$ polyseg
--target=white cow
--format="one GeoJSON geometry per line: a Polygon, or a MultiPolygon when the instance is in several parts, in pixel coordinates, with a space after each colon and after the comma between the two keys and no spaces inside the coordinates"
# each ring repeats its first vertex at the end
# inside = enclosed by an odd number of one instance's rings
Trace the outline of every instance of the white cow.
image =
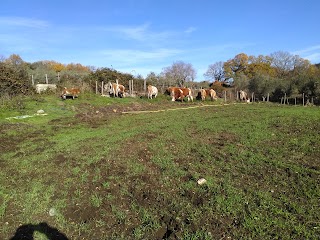
{"type": "Polygon", "coordinates": [[[207,89],[206,91],[208,96],[210,97],[211,101],[216,100],[217,99],[217,95],[215,90],[213,89],[207,89]]]}
{"type": "Polygon", "coordinates": [[[44,92],[48,90],[55,91],[57,88],[56,84],[36,84],[35,87],[36,92],[40,94],[42,92],[44,92]]]}
{"type": "Polygon", "coordinates": [[[245,91],[241,90],[239,92],[240,97],[239,95],[241,101],[242,100],[247,102],[250,102],[250,98],[247,97],[247,93],[245,91]]]}
{"type": "Polygon", "coordinates": [[[207,95],[207,91],[204,89],[200,89],[200,93],[199,91],[201,98],[202,99],[200,100],[205,101],[207,95]]]}
{"type": "Polygon", "coordinates": [[[148,99],[150,98],[151,100],[153,95],[155,99],[156,98],[158,94],[158,90],[155,86],[149,85],[148,86],[148,99]]]}

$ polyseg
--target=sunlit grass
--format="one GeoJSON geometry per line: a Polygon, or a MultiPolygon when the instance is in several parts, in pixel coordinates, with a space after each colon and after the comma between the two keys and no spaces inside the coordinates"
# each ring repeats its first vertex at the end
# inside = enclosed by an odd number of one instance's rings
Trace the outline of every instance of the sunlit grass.
{"type": "MultiPolygon", "coordinates": [[[[42,108],[49,115],[20,120],[0,120],[3,141],[14,145],[4,147],[0,160],[0,221],[5,227],[5,236],[11,236],[19,225],[27,222],[36,223],[45,221],[57,227],[72,239],[80,236],[116,239],[151,239],[158,230],[180,239],[219,239],[223,238],[240,239],[315,239],[320,235],[318,210],[320,194],[319,184],[320,134],[320,113],[317,108],[310,108],[257,104],[245,104],[222,106],[214,106],[131,115],[127,114],[112,113],[97,121],[82,121],[74,116],[94,107],[133,104],[167,104],[165,97],[153,100],[104,98],[92,95],[82,98],[63,101],[53,96],[44,96],[26,101],[24,113],[31,113],[42,108]],[[53,207],[59,212],[51,218],[47,212],[53,207]],[[196,182],[201,177],[208,181],[201,186],[196,182]],[[102,227],[105,232],[98,234],[102,227]]],[[[174,109],[188,103],[171,103],[174,109]]],[[[3,111],[2,117],[16,114],[3,111]]],[[[88,116],[95,113],[95,108],[88,116]]]]}

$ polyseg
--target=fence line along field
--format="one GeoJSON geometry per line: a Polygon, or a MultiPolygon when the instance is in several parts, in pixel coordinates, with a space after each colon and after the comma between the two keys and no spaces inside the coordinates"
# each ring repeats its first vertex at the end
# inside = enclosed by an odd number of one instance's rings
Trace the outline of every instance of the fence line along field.
{"type": "Polygon", "coordinates": [[[74,100],[70,99],[63,100],[56,96],[36,95],[11,102],[13,107],[3,107],[0,112],[0,226],[0,239],[22,239],[22,235],[30,239],[120,239],[320,239],[319,199],[320,195],[320,112],[318,107],[293,106],[264,103],[222,105],[220,100],[214,101],[172,102],[170,96],[159,96],[155,99],[139,98],[104,98],[97,95],[84,93],[74,100]],[[31,118],[11,118],[31,114],[31,118]],[[123,112],[139,112],[139,114],[123,114],[123,112]],[[33,115],[41,109],[42,115],[33,115]]]}

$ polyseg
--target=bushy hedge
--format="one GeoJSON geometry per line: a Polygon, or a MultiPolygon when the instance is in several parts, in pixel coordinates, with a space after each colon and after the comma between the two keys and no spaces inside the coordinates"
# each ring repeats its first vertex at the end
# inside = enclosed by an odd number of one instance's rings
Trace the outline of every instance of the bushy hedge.
{"type": "Polygon", "coordinates": [[[0,62],[0,92],[1,96],[6,95],[13,96],[21,94],[28,94],[32,88],[32,87],[28,79],[28,75],[26,71],[22,68],[14,66],[0,62]]]}

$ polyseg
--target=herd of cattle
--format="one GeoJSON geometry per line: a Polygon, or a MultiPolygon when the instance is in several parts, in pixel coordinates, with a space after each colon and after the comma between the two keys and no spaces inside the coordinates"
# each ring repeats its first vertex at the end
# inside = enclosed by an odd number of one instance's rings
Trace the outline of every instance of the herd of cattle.
{"type": "MultiPolygon", "coordinates": [[[[177,100],[183,101],[185,97],[189,101],[193,101],[194,97],[193,98],[192,92],[190,88],[170,87],[166,89],[165,94],[170,95],[173,102],[177,100]]],[[[118,83],[114,83],[108,82],[108,84],[104,85],[104,90],[109,93],[110,96],[123,98],[126,95],[124,86],[118,83]]],[[[210,88],[211,89],[201,89],[198,91],[197,98],[205,101],[207,97],[214,102],[218,97],[215,90],[210,88]]],[[[65,100],[65,99],[70,98],[74,99],[78,97],[80,93],[80,88],[67,88],[65,87],[61,94],[61,98],[65,100]]],[[[57,86],[54,84],[37,84],[35,87],[37,94],[48,90],[56,90],[57,86]]],[[[158,90],[156,86],[148,85],[147,89],[147,93],[148,99],[156,98],[158,94],[158,90]]],[[[241,90],[239,92],[239,99],[242,101],[250,102],[250,99],[245,91],[241,90]]]]}
{"type": "MultiPolygon", "coordinates": [[[[172,99],[172,101],[180,100],[181,102],[186,97],[189,101],[193,101],[193,97],[191,89],[189,88],[170,87],[166,89],[165,94],[170,95],[172,99]]],[[[109,81],[109,83],[105,85],[104,89],[108,92],[110,96],[119,97],[125,97],[125,88],[123,85],[116,83],[110,83],[109,81]]],[[[205,100],[207,95],[208,96],[209,96],[211,100],[213,100],[217,99],[217,95],[215,91],[212,89],[201,89],[199,93],[201,96],[201,100],[205,100]]],[[[147,89],[147,93],[148,99],[156,98],[158,94],[158,90],[156,86],[148,85],[147,89]]]]}

